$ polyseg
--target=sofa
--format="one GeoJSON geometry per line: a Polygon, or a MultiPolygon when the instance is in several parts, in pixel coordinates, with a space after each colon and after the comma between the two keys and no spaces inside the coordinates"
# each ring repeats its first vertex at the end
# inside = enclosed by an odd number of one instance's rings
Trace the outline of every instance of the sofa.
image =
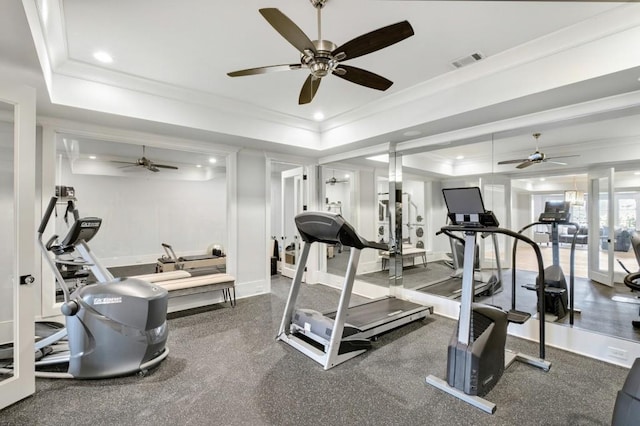
{"type": "Polygon", "coordinates": [[[558,237],[559,243],[566,243],[571,244],[575,233],[576,235],[576,245],[579,244],[585,245],[588,244],[588,228],[586,225],[582,225],[577,229],[572,226],[568,226],[564,227],[564,232],[559,233],[558,237]]]}

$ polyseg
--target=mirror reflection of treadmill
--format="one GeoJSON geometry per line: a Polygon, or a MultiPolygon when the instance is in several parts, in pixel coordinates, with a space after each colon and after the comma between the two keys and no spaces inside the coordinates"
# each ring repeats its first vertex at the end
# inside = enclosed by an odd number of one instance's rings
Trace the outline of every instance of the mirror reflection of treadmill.
{"type": "Polygon", "coordinates": [[[354,228],[339,214],[328,212],[304,212],[296,216],[295,221],[301,238],[305,242],[296,271],[278,334],[278,338],[292,346],[322,365],[325,370],[360,354],[370,348],[372,339],[386,332],[421,319],[433,312],[433,307],[419,304],[389,296],[354,306],[349,307],[349,302],[352,292],[361,249],[389,250],[388,244],[369,241],[358,235],[354,228]],[[295,306],[309,252],[313,243],[340,244],[350,248],[350,257],[337,311],[324,313],[309,309],[299,308],[295,306]]]}
{"type": "MultiPolygon", "coordinates": [[[[457,212],[447,214],[453,224],[465,220],[470,224],[475,225],[482,223],[498,226],[498,222],[492,212],[486,210],[478,187],[467,187],[465,188],[445,188],[442,192],[448,212],[457,212]]],[[[418,291],[452,299],[460,299],[462,292],[462,273],[464,265],[464,238],[451,240],[454,273],[450,276],[430,282],[416,289],[418,291]]],[[[486,297],[502,291],[502,271],[498,261],[496,274],[488,274],[481,271],[479,259],[479,249],[476,245],[476,252],[474,258],[474,297],[486,297]]],[[[498,246],[496,236],[492,234],[495,257],[499,261],[498,246]]]]}

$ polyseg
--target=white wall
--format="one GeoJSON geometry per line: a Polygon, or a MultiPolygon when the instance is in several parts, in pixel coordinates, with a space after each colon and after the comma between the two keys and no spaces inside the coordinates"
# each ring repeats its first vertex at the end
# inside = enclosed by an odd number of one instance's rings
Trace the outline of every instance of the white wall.
{"type": "MultiPolygon", "coordinates": [[[[92,250],[106,266],[114,266],[153,262],[164,253],[160,243],[170,243],[178,255],[195,254],[204,254],[213,243],[227,247],[226,178],[220,176],[208,181],[192,181],[161,179],[152,172],[128,176],[80,175],[72,174],[67,162],[62,162],[59,178],[62,185],[75,187],[78,208],[81,216],[96,216],[104,219],[100,231],[90,243],[92,250]]],[[[58,220],[55,231],[62,236],[66,233],[66,227],[58,220]]],[[[59,206],[59,218],[64,212],[64,206],[59,206]]]]}
{"type": "MultiPolygon", "coordinates": [[[[532,209],[532,199],[531,194],[518,191],[519,192],[514,191],[512,201],[512,230],[517,231],[531,223],[534,219],[532,209]]],[[[534,227],[533,227],[523,233],[532,239],[534,227]]]]}
{"type": "Polygon", "coordinates": [[[235,181],[237,197],[237,221],[235,226],[237,227],[235,270],[237,293],[242,296],[269,291],[269,278],[267,274],[269,259],[264,237],[268,235],[266,210],[267,202],[267,195],[265,178],[266,174],[266,159],[264,153],[250,150],[242,150],[237,155],[237,162],[234,176],[228,176],[235,181]]]}

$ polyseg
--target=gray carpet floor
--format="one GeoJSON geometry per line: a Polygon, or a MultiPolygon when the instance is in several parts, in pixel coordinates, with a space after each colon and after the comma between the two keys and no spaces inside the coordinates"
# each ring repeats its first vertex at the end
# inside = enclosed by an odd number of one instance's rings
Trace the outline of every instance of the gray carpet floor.
{"type": "MultiPolygon", "coordinates": [[[[511,366],[487,397],[498,405],[495,415],[489,415],[426,384],[425,376],[432,374],[443,377],[446,369],[446,347],[455,326],[455,321],[434,316],[386,334],[373,343],[373,350],[327,371],[289,346],[274,340],[291,280],[279,278],[272,281],[272,293],[240,300],[235,308],[220,305],[170,319],[169,356],[160,366],[146,375],[94,381],[38,380],[36,394],[0,412],[0,425],[41,425],[64,424],[89,425],[460,425],[609,425],[617,391],[621,388],[627,373],[625,369],[551,348],[546,351],[554,367],[546,373],[518,362],[511,366]]],[[[322,310],[335,309],[339,294],[336,290],[319,285],[302,287],[299,305],[322,310]]],[[[537,344],[509,337],[508,347],[531,354],[537,354],[537,344]]],[[[355,296],[351,302],[363,301],[355,296]]]]}

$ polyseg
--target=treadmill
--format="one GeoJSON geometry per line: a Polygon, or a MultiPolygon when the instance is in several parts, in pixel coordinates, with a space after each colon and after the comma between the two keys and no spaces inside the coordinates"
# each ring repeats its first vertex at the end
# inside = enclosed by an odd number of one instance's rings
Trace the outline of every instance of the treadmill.
{"type": "Polygon", "coordinates": [[[385,332],[424,318],[433,312],[433,307],[422,305],[392,297],[385,297],[351,307],[349,303],[353,288],[360,252],[364,249],[389,250],[388,245],[366,240],[356,233],[355,229],[339,214],[330,212],[303,212],[295,217],[295,222],[304,245],[289,294],[277,338],[295,348],[320,364],[327,370],[364,352],[371,347],[371,340],[385,332]],[[311,309],[296,308],[296,300],[300,290],[309,252],[313,243],[340,244],[351,248],[338,308],[335,312],[324,314],[311,309]]]}

